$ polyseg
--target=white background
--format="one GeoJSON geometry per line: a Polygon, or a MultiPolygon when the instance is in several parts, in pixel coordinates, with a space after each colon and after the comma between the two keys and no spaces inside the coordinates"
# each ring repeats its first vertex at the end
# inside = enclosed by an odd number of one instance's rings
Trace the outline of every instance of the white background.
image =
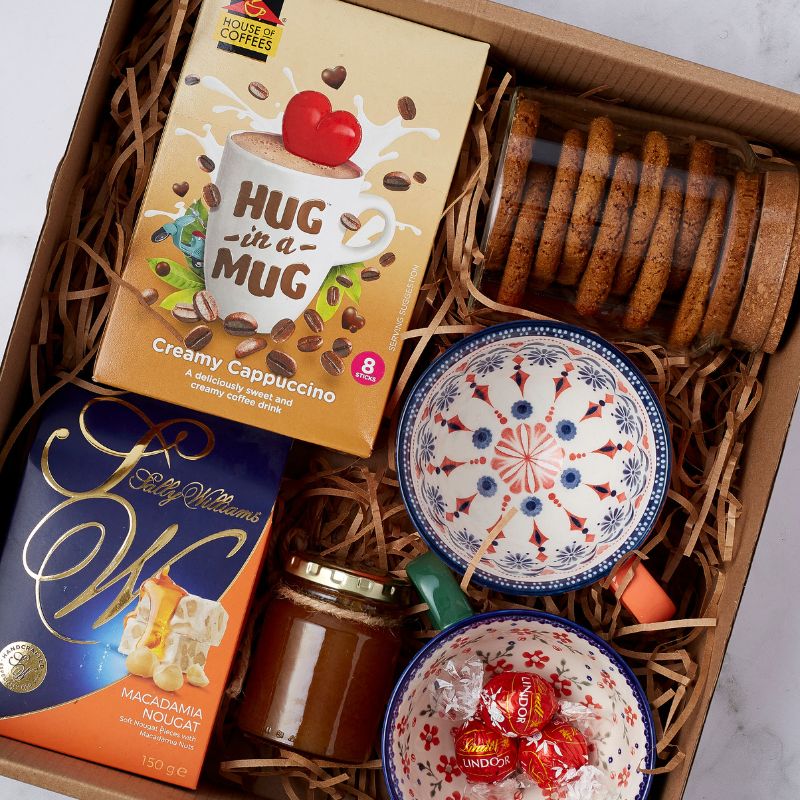
{"type": "MultiPolygon", "coordinates": [[[[755,562],[684,800],[796,800],[800,797],[800,740],[796,733],[800,714],[800,695],[797,690],[800,667],[800,633],[787,592],[798,585],[796,567],[800,558],[800,538],[796,534],[796,487],[800,473],[800,434],[795,426],[790,436],[755,562]]],[[[0,351],[4,345],[44,214],[49,185],[68,138],[109,5],[109,0],[73,0],[47,3],[47,26],[41,26],[35,47],[16,38],[13,30],[29,16],[29,3],[0,0],[0,118],[2,122],[0,213],[0,351]]],[[[504,0],[504,3],[795,91],[800,91],[800,64],[796,42],[800,29],[800,0],[661,0],[657,3],[633,0],[504,0]]],[[[0,778],[0,799],[43,800],[56,795],[0,778]]]]}

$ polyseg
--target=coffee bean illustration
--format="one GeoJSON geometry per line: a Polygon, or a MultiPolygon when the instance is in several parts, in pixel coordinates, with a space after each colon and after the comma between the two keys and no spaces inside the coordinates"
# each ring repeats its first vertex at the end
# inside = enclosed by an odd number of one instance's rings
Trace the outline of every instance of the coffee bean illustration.
{"type": "Polygon", "coordinates": [[[210,209],[215,209],[221,204],[221,196],[219,188],[213,183],[209,183],[203,187],[202,192],[203,200],[210,209]]]}
{"type": "Polygon", "coordinates": [[[353,231],[358,231],[361,227],[361,223],[358,217],[350,213],[345,213],[341,215],[340,220],[341,224],[348,230],[353,231]]]}
{"type": "Polygon", "coordinates": [[[263,84],[258,81],[252,81],[248,86],[249,93],[258,100],[266,100],[269,96],[269,90],[263,84]]]}
{"type": "Polygon", "coordinates": [[[172,189],[175,194],[180,197],[184,197],[188,193],[190,186],[186,180],[182,182],[177,182],[172,185],[172,189]]]}
{"type": "Polygon", "coordinates": [[[206,322],[212,322],[219,318],[218,304],[212,294],[207,290],[201,290],[194,294],[192,302],[193,306],[199,317],[206,322]]]}
{"type": "Polygon", "coordinates": [[[395,262],[396,258],[395,254],[392,252],[385,252],[379,259],[379,264],[383,267],[387,267],[391,265],[395,262]]]}
{"type": "Polygon", "coordinates": [[[347,75],[347,69],[343,66],[340,65],[333,68],[327,68],[322,71],[321,76],[324,83],[330,87],[337,90],[340,88],[346,79],[347,75]]]}
{"type": "Polygon", "coordinates": [[[323,343],[323,337],[317,334],[313,335],[302,337],[297,341],[297,347],[300,352],[313,352],[319,349],[323,343]]]}
{"type": "Polygon", "coordinates": [[[333,376],[340,376],[344,370],[344,365],[342,360],[334,351],[325,351],[320,358],[320,362],[327,373],[333,376]]]}
{"type": "Polygon", "coordinates": [[[408,175],[400,171],[394,171],[386,174],[383,179],[383,186],[390,191],[407,191],[411,184],[411,180],[408,175]]]}
{"type": "Polygon", "coordinates": [[[309,309],[304,312],[303,317],[305,322],[312,331],[316,333],[321,333],[324,329],[324,323],[319,313],[313,309],[309,309]]]}
{"type": "Polygon", "coordinates": [[[349,306],[343,311],[342,318],[342,327],[352,333],[356,333],[364,327],[366,323],[365,318],[359,313],[355,307],[349,306]]]}
{"type": "Polygon", "coordinates": [[[200,318],[193,305],[184,303],[182,304],[176,304],[173,308],[171,313],[174,318],[180,322],[189,323],[199,322],[200,318]]]}
{"type": "Polygon", "coordinates": [[[341,294],[340,289],[336,286],[331,285],[328,289],[326,293],[326,300],[328,305],[334,307],[338,306],[340,299],[341,294]]]}
{"type": "Polygon", "coordinates": [[[211,341],[213,334],[210,328],[205,325],[199,325],[194,328],[185,336],[184,343],[187,348],[194,350],[201,350],[211,341]]]}
{"type": "Polygon", "coordinates": [[[338,275],[336,278],[336,282],[345,288],[349,288],[353,286],[353,282],[350,278],[345,275],[338,275]]]}
{"type": "Polygon", "coordinates": [[[332,348],[333,352],[341,358],[346,358],[352,353],[353,345],[346,337],[338,337],[333,341],[332,348]]]}
{"type": "Polygon", "coordinates": [[[373,267],[362,269],[360,275],[362,280],[366,282],[374,281],[380,279],[380,271],[373,267]]]}
{"type": "Polygon", "coordinates": [[[246,337],[256,332],[258,328],[258,323],[252,316],[245,312],[234,312],[225,317],[223,324],[224,330],[230,335],[246,337]]]}
{"type": "Polygon", "coordinates": [[[204,154],[202,154],[197,158],[197,162],[200,169],[205,172],[210,173],[215,169],[215,162],[211,158],[204,154]]]}
{"type": "Polygon", "coordinates": [[[277,343],[282,343],[288,340],[295,332],[295,322],[287,317],[276,322],[271,331],[271,338],[277,343]]]}
{"type": "Polygon", "coordinates": [[[149,287],[142,290],[141,294],[143,299],[147,305],[152,305],[158,300],[159,296],[158,291],[151,287],[149,287]]]}
{"type": "Polygon", "coordinates": [[[268,344],[267,340],[262,337],[250,337],[239,343],[235,349],[235,357],[238,359],[243,359],[266,348],[268,344]]]}
{"type": "Polygon", "coordinates": [[[427,175],[420,171],[415,171],[412,177],[417,183],[422,184],[426,183],[427,179],[427,175]]]}
{"type": "Polygon", "coordinates": [[[163,278],[170,274],[170,265],[166,262],[162,261],[157,263],[155,267],[155,271],[156,275],[163,278]]]}
{"type": "Polygon", "coordinates": [[[267,356],[266,361],[267,368],[274,374],[286,378],[290,378],[296,374],[297,366],[296,361],[289,355],[279,350],[271,350],[267,356]]]}
{"type": "Polygon", "coordinates": [[[154,243],[158,243],[163,241],[169,238],[169,234],[162,226],[155,230],[151,235],[151,241],[154,243]]]}
{"type": "Polygon", "coordinates": [[[407,121],[413,120],[416,116],[417,113],[416,106],[412,98],[405,96],[398,99],[398,110],[402,118],[407,121]]]}

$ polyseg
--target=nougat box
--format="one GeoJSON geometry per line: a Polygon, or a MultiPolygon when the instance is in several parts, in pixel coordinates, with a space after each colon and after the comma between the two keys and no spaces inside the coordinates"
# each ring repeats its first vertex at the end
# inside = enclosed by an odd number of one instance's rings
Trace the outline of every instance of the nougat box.
{"type": "Polygon", "coordinates": [[[122,288],[118,294],[95,368],[95,380],[362,456],[370,453],[444,204],[486,59],[487,45],[333,0],[280,0],[227,3],[204,1],[148,186],[123,277],[142,295],[122,288]]]}
{"type": "Polygon", "coordinates": [[[272,511],[290,439],[132,395],[99,397],[69,386],[45,407],[27,462],[0,563],[0,735],[190,788],[196,786],[247,609],[264,555],[272,511]]]}

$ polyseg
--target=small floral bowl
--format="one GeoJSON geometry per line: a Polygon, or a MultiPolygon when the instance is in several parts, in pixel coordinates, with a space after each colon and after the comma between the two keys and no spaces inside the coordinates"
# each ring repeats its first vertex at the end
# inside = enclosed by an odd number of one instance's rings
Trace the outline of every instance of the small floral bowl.
{"type": "MultiPolygon", "coordinates": [[[[655,761],[655,735],[651,712],[639,682],[624,661],[607,644],[577,624],[544,612],[531,611],[492,611],[459,622],[429,642],[413,659],[394,690],[385,718],[382,741],[384,775],[392,800],[468,800],[469,787],[454,758],[451,732],[452,722],[432,707],[431,688],[437,675],[451,658],[460,667],[467,659],[477,657],[486,664],[487,677],[509,671],[535,672],[551,683],[559,700],[583,705],[593,717],[592,727],[596,734],[590,743],[590,761],[603,772],[616,800],[645,800],[653,777],[638,770],[653,768],[655,761]]],[[[541,800],[542,792],[534,786],[524,793],[524,800],[541,800]]]]}
{"type": "Polygon", "coordinates": [[[505,516],[508,520],[480,560],[473,579],[478,583],[503,592],[527,595],[555,594],[575,589],[603,578],[622,557],[641,544],[653,527],[669,486],[670,452],[668,428],[661,405],[641,372],[616,348],[591,332],[560,323],[524,321],[495,326],[460,341],[429,367],[412,390],[401,417],[397,447],[399,482],[410,516],[430,547],[458,572],[464,572],[486,537],[505,516]]]}

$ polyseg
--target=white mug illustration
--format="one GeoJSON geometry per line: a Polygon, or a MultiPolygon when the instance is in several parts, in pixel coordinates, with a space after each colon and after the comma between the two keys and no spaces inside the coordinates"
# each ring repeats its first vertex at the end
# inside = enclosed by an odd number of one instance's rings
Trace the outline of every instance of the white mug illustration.
{"type": "Polygon", "coordinates": [[[397,221],[391,204],[382,197],[364,193],[364,171],[350,160],[361,142],[361,128],[355,116],[345,111],[332,111],[326,96],[310,91],[296,94],[286,107],[281,135],[250,130],[232,133],[227,139],[217,173],[215,199],[208,221],[204,267],[206,288],[216,297],[221,317],[236,312],[246,312],[258,321],[258,331],[267,332],[282,318],[296,319],[307,308],[333,266],[367,260],[384,251],[394,236],[397,221]],[[383,232],[373,241],[358,247],[343,242],[348,230],[341,220],[359,216],[372,210],[384,218],[383,232]]]}

